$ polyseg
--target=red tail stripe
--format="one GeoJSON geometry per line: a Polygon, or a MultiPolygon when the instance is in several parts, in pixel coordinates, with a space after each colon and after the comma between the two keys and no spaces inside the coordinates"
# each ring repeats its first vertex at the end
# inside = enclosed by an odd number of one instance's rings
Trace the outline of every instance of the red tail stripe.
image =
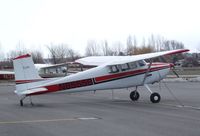
{"type": "Polygon", "coordinates": [[[24,54],[26,55],[22,55],[15,58],[12,60],[15,60],[25,58],[32,56],[29,54],[24,54]]]}

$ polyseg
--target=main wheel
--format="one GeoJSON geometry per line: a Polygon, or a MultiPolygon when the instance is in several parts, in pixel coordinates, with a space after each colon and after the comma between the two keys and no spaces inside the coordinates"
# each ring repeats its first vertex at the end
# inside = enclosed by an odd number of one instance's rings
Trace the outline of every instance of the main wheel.
{"type": "Polygon", "coordinates": [[[132,91],[130,94],[130,99],[133,101],[137,101],[138,100],[140,96],[138,92],[136,91],[132,91]]]}
{"type": "Polygon", "coordinates": [[[151,102],[154,103],[159,103],[161,98],[161,96],[157,93],[152,93],[150,97],[151,102]]]}

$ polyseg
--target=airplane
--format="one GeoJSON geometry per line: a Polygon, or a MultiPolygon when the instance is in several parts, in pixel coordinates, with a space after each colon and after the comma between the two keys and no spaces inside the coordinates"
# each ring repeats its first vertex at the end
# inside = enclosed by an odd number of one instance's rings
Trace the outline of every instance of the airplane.
{"type": "Polygon", "coordinates": [[[68,64],[72,64],[70,63],[62,63],[58,64],[34,64],[40,76],[44,78],[48,78],[61,77],[68,75],[68,64]]]}
{"type": "MultiPolygon", "coordinates": [[[[37,70],[39,74],[42,78],[48,78],[63,77],[70,74],[71,71],[68,70],[68,64],[72,64],[70,63],[62,63],[58,64],[34,64],[34,65],[37,70]]],[[[12,71],[0,70],[0,80],[14,80],[15,76],[15,75],[14,71],[12,71]]]]}
{"type": "Polygon", "coordinates": [[[161,80],[164,79],[174,65],[170,63],[153,63],[153,59],[157,57],[176,54],[186,52],[190,50],[186,49],[179,49],[177,50],[166,51],[151,53],[143,54],[131,56],[94,56],[82,58],[75,61],[75,62],[80,63],[87,65],[96,65],[96,67],[67,76],[59,78],[41,78],[38,73],[34,65],[31,55],[27,54],[14,58],[13,61],[15,74],[16,88],[15,92],[20,98],[20,106],[23,106],[23,101],[26,97],[30,97],[30,103],[33,105],[31,98],[32,96],[62,91],[66,93],[70,93],[81,92],[102,90],[113,89],[128,88],[135,87],[136,89],[130,93],[130,98],[132,101],[136,101],[139,99],[140,95],[137,89],[140,86],[145,86],[150,93],[150,101],[153,103],[160,103],[161,97],[159,93],[153,91],[149,88],[148,84],[152,84],[161,80]],[[145,62],[148,58],[149,63],[145,62]]]}

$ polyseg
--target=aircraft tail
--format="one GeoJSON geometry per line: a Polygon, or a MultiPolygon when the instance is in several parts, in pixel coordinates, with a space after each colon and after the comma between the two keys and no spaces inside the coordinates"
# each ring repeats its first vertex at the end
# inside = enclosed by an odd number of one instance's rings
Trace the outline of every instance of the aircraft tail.
{"type": "Polygon", "coordinates": [[[27,85],[27,83],[31,83],[33,82],[42,80],[43,79],[39,76],[38,72],[35,67],[32,59],[31,55],[27,54],[25,55],[24,55],[14,58],[13,61],[15,75],[16,87],[16,91],[15,91],[16,93],[27,90],[31,86],[27,85]]]}

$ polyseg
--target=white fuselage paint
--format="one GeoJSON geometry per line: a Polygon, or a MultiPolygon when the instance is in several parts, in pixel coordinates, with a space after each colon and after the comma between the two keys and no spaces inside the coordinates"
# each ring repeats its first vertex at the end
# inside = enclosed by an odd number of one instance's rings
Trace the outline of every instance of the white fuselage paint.
{"type": "MultiPolygon", "coordinates": [[[[82,87],[78,87],[71,89],[66,89],[54,91],[48,91],[51,92],[63,91],[69,93],[79,92],[90,91],[102,90],[109,89],[113,89],[126,88],[144,85],[145,84],[151,84],[159,81],[166,77],[170,70],[170,64],[164,63],[162,65],[156,66],[151,66],[151,69],[155,69],[152,71],[147,72],[148,66],[148,65],[141,67],[124,72],[119,72],[116,74],[121,74],[132,71],[143,70],[143,72],[138,74],[133,74],[130,76],[125,77],[104,82],[91,85],[82,87]],[[146,74],[151,76],[148,76],[145,78],[146,74]]],[[[117,73],[109,73],[108,71],[108,67],[98,66],[100,67],[93,68],[76,74],[64,77],[65,78],[58,78],[49,80],[39,81],[38,82],[23,84],[27,86],[30,90],[31,89],[37,88],[63,84],[81,80],[88,79],[95,79],[96,77],[100,77],[108,75],[113,75],[117,73]]],[[[21,91],[17,92],[19,96],[21,91]]]]}

